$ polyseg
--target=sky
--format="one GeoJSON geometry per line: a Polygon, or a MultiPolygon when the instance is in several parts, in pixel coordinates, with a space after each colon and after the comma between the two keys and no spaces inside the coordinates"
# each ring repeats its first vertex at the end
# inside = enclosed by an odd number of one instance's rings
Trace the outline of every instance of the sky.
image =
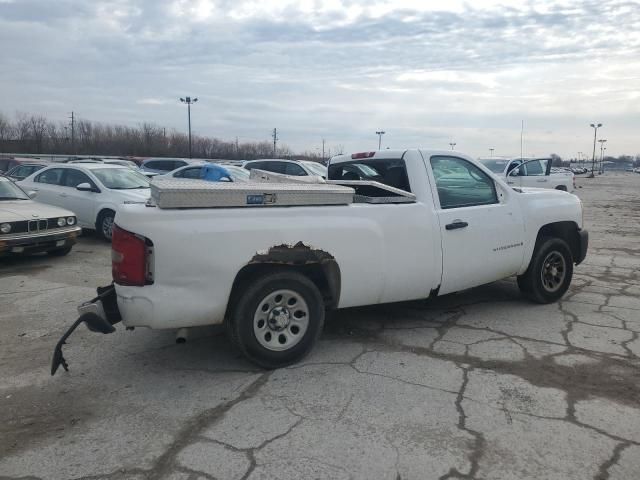
{"type": "Polygon", "coordinates": [[[295,151],[319,151],[324,137],[327,150],[350,152],[377,149],[377,130],[383,130],[382,148],[454,148],[474,156],[505,155],[519,155],[522,121],[525,155],[558,154],[566,158],[592,154],[594,132],[589,123],[602,122],[598,137],[607,139],[607,155],[640,154],[640,1],[538,1],[301,0],[0,0],[0,111],[9,116],[18,111],[43,115],[64,122],[70,111],[87,120],[132,125],[149,122],[186,132],[187,112],[178,97],[198,97],[192,109],[192,132],[225,140],[266,141],[277,126],[279,141],[295,151]]]}

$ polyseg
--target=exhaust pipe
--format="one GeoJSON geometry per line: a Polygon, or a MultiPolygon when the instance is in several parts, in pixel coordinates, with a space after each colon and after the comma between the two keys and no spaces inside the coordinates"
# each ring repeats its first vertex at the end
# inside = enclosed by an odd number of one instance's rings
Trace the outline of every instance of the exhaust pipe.
{"type": "Polygon", "coordinates": [[[177,344],[181,344],[186,343],[188,336],[188,328],[179,328],[176,334],[176,342],[177,344]]]}

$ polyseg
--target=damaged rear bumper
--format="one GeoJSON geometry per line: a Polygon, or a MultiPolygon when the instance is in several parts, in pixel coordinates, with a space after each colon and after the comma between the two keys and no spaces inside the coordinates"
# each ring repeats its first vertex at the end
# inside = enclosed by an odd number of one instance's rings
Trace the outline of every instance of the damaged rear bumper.
{"type": "Polygon", "coordinates": [[[114,284],[105,287],[98,287],[97,292],[98,296],[91,300],[80,305],[78,308],[79,317],[65,333],[58,342],[54,350],[51,368],[51,375],[55,374],[60,365],[68,372],[68,365],[62,353],[62,347],[68,338],[79,325],[84,322],[90,331],[106,334],[115,332],[113,325],[121,321],[121,316],[117,304],[117,299],[114,284]]]}

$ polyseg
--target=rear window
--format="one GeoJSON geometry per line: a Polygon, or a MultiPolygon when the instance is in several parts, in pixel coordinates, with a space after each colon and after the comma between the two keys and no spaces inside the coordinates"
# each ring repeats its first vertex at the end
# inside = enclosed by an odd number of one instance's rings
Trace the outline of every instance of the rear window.
{"type": "Polygon", "coordinates": [[[355,180],[376,181],[392,187],[411,192],[405,163],[403,159],[382,159],[378,160],[368,160],[366,161],[358,160],[330,165],[328,169],[328,180],[345,180],[350,181],[355,180]]]}
{"type": "Polygon", "coordinates": [[[486,167],[493,172],[500,174],[504,173],[506,167],[509,162],[509,160],[500,159],[494,160],[485,159],[481,159],[480,162],[486,167]]]}

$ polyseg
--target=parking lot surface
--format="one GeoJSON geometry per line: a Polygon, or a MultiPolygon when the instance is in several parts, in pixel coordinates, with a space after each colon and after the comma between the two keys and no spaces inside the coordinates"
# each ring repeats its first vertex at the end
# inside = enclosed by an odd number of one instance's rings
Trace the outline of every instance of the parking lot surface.
{"type": "Polygon", "coordinates": [[[577,178],[591,245],[585,262],[576,268],[571,290],[559,304],[537,305],[522,299],[513,279],[433,300],[346,310],[330,315],[320,344],[304,362],[275,372],[258,370],[233,351],[219,327],[193,330],[187,344],[175,344],[175,331],[126,330],[119,325],[116,334],[101,335],[79,328],[64,351],[71,371],[48,375],[54,343],[76,317],[76,305],[92,297],[96,286],[110,283],[110,246],[89,235],[82,238],[68,257],[38,256],[0,261],[0,478],[90,479],[427,479],[450,478],[491,479],[639,479],[640,471],[640,174],[610,174],[593,179],[577,178]]]}

